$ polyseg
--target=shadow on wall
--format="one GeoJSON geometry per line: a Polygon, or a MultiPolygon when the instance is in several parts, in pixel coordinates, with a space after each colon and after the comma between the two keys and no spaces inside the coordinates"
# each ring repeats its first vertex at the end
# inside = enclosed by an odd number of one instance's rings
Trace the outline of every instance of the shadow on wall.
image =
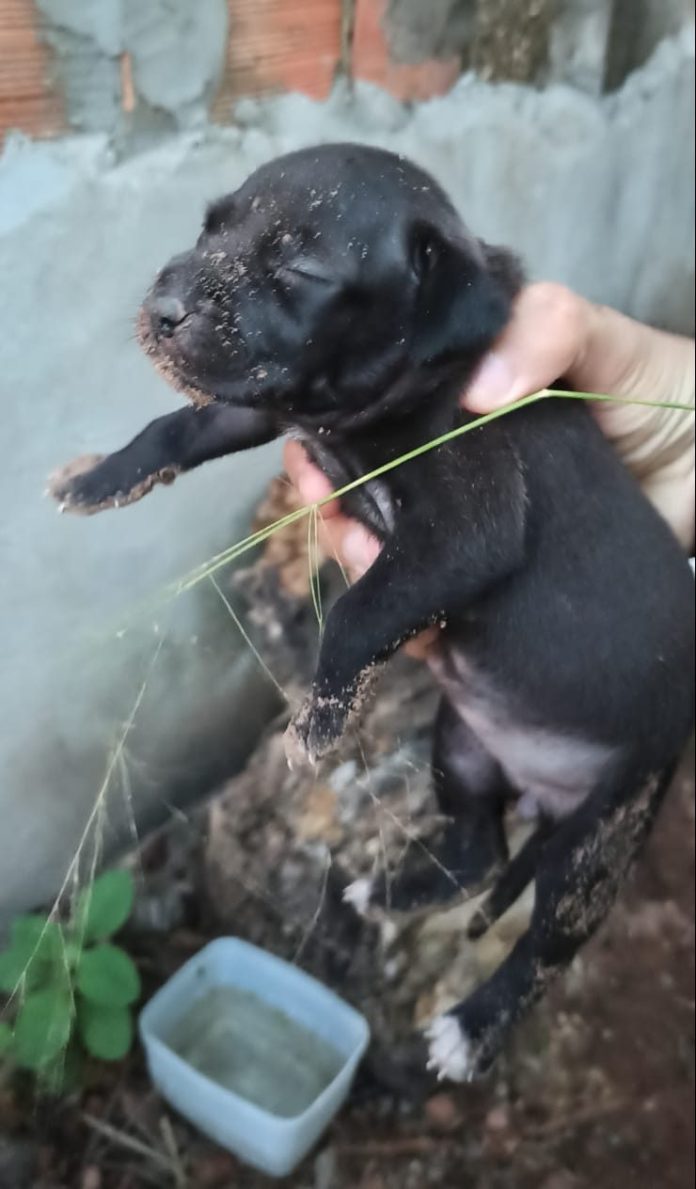
{"type": "Polygon", "coordinates": [[[78,453],[114,449],[177,401],[132,342],[132,316],[157,266],[194,238],[206,200],[236,187],[255,166],[279,153],[319,141],[358,140],[391,147],[430,169],[447,188],[478,235],[516,247],[534,275],[555,278],[658,325],[693,331],[693,44],[688,32],[666,43],[614,94],[597,99],[564,86],[538,91],[510,84],[495,87],[465,76],[448,96],[408,109],[372,87],[338,88],[323,105],[298,96],[240,104],[238,127],[183,135],[119,165],[102,136],[38,145],[15,139],[0,162],[0,272],[9,301],[0,346],[4,420],[0,481],[6,514],[1,532],[5,574],[0,606],[3,621],[0,762],[0,912],[36,903],[52,894],[69,864],[159,640],[163,640],[101,824],[110,850],[129,838],[133,821],[149,824],[179,801],[204,794],[242,763],[259,727],[276,707],[275,695],[244,659],[236,629],[210,589],[195,591],[171,608],[157,601],[119,637],[109,629],[127,610],[243,534],[251,508],[279,461],[276,447],[215,463],[128,509],[89,519],[59,519],[42,494],[48,471],[78,453]]]}

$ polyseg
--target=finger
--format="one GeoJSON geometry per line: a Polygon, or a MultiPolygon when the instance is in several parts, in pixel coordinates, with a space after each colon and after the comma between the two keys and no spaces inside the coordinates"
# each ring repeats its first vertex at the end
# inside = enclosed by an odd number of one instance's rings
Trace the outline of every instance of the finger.
{"type": "MultiPolygon", "coordinates": [[[[326,498],[333,490],[330,481],[310,460],[306,452],[299,442],[292,440],[285,443],[283,454],[284,466],[289,478],[297,490],[304,504],[309,504],[318,502],[326,498]]],[[[327,519],[339,514],[339,500],[322,503],[321,510],[322,516],[327,519]]]]}
{"type": "Polygon", "coordinates": [[[440,629],[434,626],[427,629],[415,637],[404,645],[404,651],[415,660],[425,660],[432,649],[440,634],[440,629]]]}
{"type": "Polygon", "coordinates": [[[541,282],[525,288],[516,301],[511,320],[491,351],[484,359],[461,398],[461,403],[471,411],[485,413],[553,384],[561,376],[568,375],[584,352],[590,329],[592,308],[589,303],[563,286],[548,282],[541,282]]]}
{"type": "MultiPolygon", "coordinates": [[[[335,558],[344,569],[351,583],[356,582],[374,562],[380,550],[380,543],[359,523],[341,515],[336,501],[322,506],[320,510],[319,536],[321,545],[326,554],[335,558]]],[[[322,486],[330,492],[328,480],[310,463],[306,453],[299,443],[290,440],[284,447],[284,460],[286,472],[306,503],[322,497],[322,486]]],[[[415,659],[424,660],[439,634],[437,628],[431,628],[415,637],[405,645],[405,651],[415,659]]]]}
{"type": "Polygon", "coordinates": [[[328,554],[334,557],[345,570],[351,583],[356,582],[371,566],[380,552],[381,544],[361,524],[343,516],[329,518],[320,528],[320,535],[323,547],[328,554]]]}
{"type": "MultiPolygon", "coordinates": [[[[322,545],[327,554],[339,561],[352,585],[370,568],[380,551],[382,545],[363,526],[343,516],[337,516],[332,518],[320,528],[320,537],[322,545]]],[[[404,645],[404,651],[414,659],[425,660],[440,632],[435,626],[421,633],[404,645]]]]}

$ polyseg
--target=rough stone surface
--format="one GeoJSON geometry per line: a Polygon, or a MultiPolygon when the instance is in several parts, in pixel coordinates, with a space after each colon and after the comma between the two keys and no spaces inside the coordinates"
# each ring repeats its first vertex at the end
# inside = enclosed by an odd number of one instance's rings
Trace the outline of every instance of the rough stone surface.
{"type": "MultiPolygon", "coordinates": [[[[166,627],[165,606],[159,601],[118,639],[111,629],[132,606],[243,534],[247,512],[278,460],[277,449],[215,463],[130,508],[89,519],[60,518],[42,495],[47,473],[77,454],[116,448],[151,419],[177,403],[132,342],[132,317],[156,267],[194,238],[206,200],[238,185],[255,166],[281,152],[323,140],[356,140],[385,145],[414,158],[439,177],[478,234],[516,247],[532,274],[566,281],[590,296],[675,330],[693,331],[693,46],[687,34],[667,43],[613,96],[598,100],[558,86],[540,93],[510,84],[492,87],[467,76],[448,97],[409,110],[367,86],[350,98],[340,88],[325,105],[294,96],[239,108],[239,128],[181,136],[124,164],[115,163],[103,138],[88,138],[47,145],[13,142],[0,162],[0,279],[6,297],[0,353],[4,416],[2,442],[3,558],[2,621],[0,903],[5,910],[44,899],[61,882],[92,805],[121,724],[130,712],[156,644],[152,623],[166,627]]],[[[265,678],[239,698],[239,636],[211,587],[172,604],[173,623],[151,677],[102,828],[110,845],[123,838],[131,814],[145,822],[172,801],[207,791],[244,757],[258,721],[270,712],[265,678]]]]}
{"type": "Polygon", "coordinates": [[[550,33],[555,7],[555,0],[486,0],[478,9],[478,18],[471,51],[470,66],[483,78],[493,81],[534,82],[548,62],[550,33]]]}

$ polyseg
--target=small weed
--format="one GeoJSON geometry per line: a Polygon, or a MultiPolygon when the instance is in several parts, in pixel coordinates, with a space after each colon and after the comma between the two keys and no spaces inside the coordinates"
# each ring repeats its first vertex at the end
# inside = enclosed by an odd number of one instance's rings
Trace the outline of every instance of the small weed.
{"type": "Polygon", "coordinates": [[[131,873],[118,869],[103,874],[80,893],[69,920],[62,923],[42,915],[21,915],[13,921],[8,948],[0,954],[0,991],[9,997],[4,1019],[0,1019],[0,1060],[33,1073],[41,1090],[56,1093],[78,1086],[85,1054],[107,1061],[119,1060],[129,1052],[133,1034],[131,1006],[140,994],[140,978],[131,957],[109,940],[129,918],[135,896],[131,873]]]}

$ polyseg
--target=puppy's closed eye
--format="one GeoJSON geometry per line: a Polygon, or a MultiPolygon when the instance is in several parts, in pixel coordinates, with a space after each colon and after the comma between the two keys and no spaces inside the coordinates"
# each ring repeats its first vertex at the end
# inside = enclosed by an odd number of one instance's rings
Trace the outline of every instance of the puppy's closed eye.
{"type": "Polygon", "coordinates": [[[327,285],[335,284],[336,278],[334,272],[319,261],[309,258],[300,257],[294,260],[282,263],[275,269],[275,274],[279,279],[291,282],[296,281],[307,280],[327,285]]]}

